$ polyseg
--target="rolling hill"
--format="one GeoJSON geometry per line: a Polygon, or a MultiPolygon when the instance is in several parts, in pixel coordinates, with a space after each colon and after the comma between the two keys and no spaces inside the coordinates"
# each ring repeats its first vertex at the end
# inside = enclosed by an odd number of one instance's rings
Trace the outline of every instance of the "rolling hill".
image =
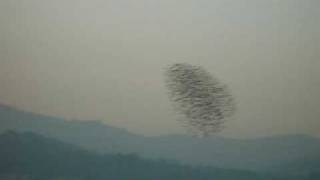
{"type": "Polygon", "coordinates": [[[12,131],[8,131],[0,135],[0,178],[4,180],[14,179],[21,180],[102,180],[108,179],[113,180],[175,180],[179,179],[184,180],[210,180],[214,179],[227,180],[266,180],[271,178],[271,176],[259,175],[253,172],[227,169],[200,167],[191,167],[175,163],[171,163],[163,161],[146,160],[134,155],[100,155],[82,149],[73,145],[61,142],[52,138],[44,137],[34,133],[17,133],[12,131]]]}
{"type": "Polygon", "coordinates": [[[100,153],[122,153],[127,154],[134,153],[146,158],[175,160],[179,162],[191,165],[208,165],[216,167],[238,169],[261,171],[277,171],[274,167],[294,166],[296,170],[303,169],[304,160],[308,161],[316,159],[320,156],[320,140],[316,138],[304,135],[295,135],[279,136],[247,140],[233,139],[219,137],[201,138],[197,138],[189,136],[173,135],[154,137],[147,137],[130,133],[125,130],[109,126],[98,121],[68,121],[63,119],[41,115],[23,111],[10,107],[1,105],[0,108],[0,132],[4,132],[8,130],[13,130],[19,132],[32,132],[46,136],[55,138],[61,141],[77,145],[83,148],[100,153]]]}

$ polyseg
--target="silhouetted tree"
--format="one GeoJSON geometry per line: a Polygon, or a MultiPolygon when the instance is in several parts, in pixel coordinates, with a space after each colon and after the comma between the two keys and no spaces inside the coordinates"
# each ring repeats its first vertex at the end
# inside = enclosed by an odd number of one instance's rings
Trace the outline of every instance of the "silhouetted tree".
{"type": "Polygon", "coordinates": [[[184,123],[192,132],[199,135],[206,136],[221,130],[225,118],[233,114],[235,107],[233,99],[231,95],[224,84],[221,83],[201,67],[183,63],[181,64],[175,64],[169,67],[166,72],[166,81],[169,92],[170,98],[174,103],[176,109],[185,116],[184,123]]]}

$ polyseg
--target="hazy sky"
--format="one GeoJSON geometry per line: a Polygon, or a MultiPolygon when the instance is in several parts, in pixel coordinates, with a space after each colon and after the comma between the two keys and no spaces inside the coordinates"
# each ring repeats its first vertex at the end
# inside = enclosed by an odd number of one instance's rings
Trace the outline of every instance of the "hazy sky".
{"type": "Polygon", "coordinates": [[[292,133],[305,133],[320,136],[320,0],[136,0],[0,0],[0,102],[30,111],[72,119],[102,120],[108,124],[125,128],[133,132],[154,135],[185,132],[176,121],[177,115],[171,108],[163,81],[164,68],[173,63],[185,62],[205,67],[209,72],[228,85],[236,99],[238,109],[236,115],[228,121],[222,135],[234,137],[251,137],[292,133]]]}

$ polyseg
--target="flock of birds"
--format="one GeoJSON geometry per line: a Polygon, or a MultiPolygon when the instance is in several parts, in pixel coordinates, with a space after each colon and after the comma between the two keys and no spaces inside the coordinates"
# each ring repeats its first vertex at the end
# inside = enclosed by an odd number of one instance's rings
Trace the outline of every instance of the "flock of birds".
{"type": "Polygon", "coordinates": [[[169,93],[170,100],[172,101],[175,109],[185,117],[180,121],[194,134],[202,137],[204,136],[208,136],[221,130],[226,119],[234,114],[235,108],[234,99],[226,86],[219,81],[201,67],[183,63],[179,64],[175,64],[167,68],[166,73],[166,83],[169,93]]]}

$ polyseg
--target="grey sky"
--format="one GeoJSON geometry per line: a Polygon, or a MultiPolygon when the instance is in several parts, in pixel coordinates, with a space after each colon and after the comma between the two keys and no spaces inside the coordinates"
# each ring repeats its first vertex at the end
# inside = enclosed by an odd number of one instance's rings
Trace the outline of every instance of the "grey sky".
{"type": "Polygon", "coordinates": [[[292,133],[305,133],[320,136],[320,10],[320,1],[316,0],[145,0],[133,1],[129,0],[54,0],[0,0],[0,103],[12,105],[31,111],[73,119],[100,119],[109,124],[126,128],[130,131],[151,135],[184,132],[176,121],[177,117],[170,106],[163,81],[164,68],[172,63],[185,62],[202,66],[229,86],[236,99],[238,108],[236,116],[227,123],[222,135],[234,137],[251,137],[292,133]]]}

